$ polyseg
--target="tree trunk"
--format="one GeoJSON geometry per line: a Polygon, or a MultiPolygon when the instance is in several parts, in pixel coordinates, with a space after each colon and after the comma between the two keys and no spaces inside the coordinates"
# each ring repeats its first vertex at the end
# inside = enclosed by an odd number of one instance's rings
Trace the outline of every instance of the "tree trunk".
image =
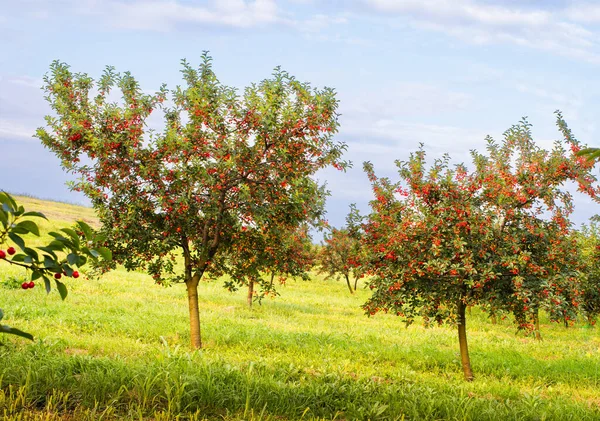
{"type": "Polygon", "coordinates": [[[493,325],[496,325],[497,323],[497,318],[496,313],[492,312],[491,317],[491,321],[493,325]]]}
{"type": "Polygon", "coordinates": [[[466,317],[465,313],[466,307],[463,301],[459,299],[458,306],[458,333],[460,350],[461,360],[464,376],[466,381],[472,381],[474,378],[470,363],[470,357],[469,357],[467,340],[466,331],[466,317]]]}
{"type": "Polygon", "coordinates": [[[566,313],[563,309],[563,316],[564,326],[565,328],[569,328],[569,325],[566,313]]]}
{"type": "Polygon", "coordinates": [[[539,341],[543,340],[542,339],[539,318],[539,309],[536,309],[533,316],[534,326],[534,338],[539,341]]]}
{"type": "Polygon", "coordinates": [[[358,290],[357,289],[357,286],[359,278],[357,277],[355,277],[354,287],[354,291],[358,290]]]}
{"type": "Polygon", "coordinates": [[[248,290],[247,301],[249,308],[253,308],[252,307],[254,292],[254,282],[251,278],[248,283],[248,290]]]}
{"type": "Polygon", "coordinates": [[[348,274],[344,274],[348,288],[351,294],[354,294],[354,290],[352,288],[349,278],[348,274]]]}
{"type": "Polygon", "coordinates": [[[191,345],[192,349],[202,349],[201,335],[198,300],[198,286],[200,278],[199,274],[194,275],[186,281],[188,297],[189,311],[191,345]]]}
{"type": "Polygon", "coordinates": [[[269,287],[269,291],[272,291],[273,285],[274,284],[275,272],[272,272],[271,275],[270,283],[269,287]]]}

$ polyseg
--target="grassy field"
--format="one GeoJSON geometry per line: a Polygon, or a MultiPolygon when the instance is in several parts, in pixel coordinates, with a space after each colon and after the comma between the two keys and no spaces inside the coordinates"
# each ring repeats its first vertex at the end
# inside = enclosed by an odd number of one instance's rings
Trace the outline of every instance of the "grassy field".
{"type": "MultiPolygon", "coordinates": [[[[229,294],[219,282],[205,282],[199,287],[204,350],[190,353],[187,303],[184,286],[159,287],[147,275],[117,270],[97,280],[68,279],[69,297],[63,302],[56,291],[47,296],[41,287],[26,291],[18,288],[26,273],[0,262],[0,307],[5,311],[5,323],[36,335],[35,343],[7,335],[0,336],[0,420],[104,420],[125,419],[148,420],[301,420],[600,420],[600,336],[597,330],[579,324],[569,329],[550,323],[542,316],[543,343],[518,333],[508,319],[494,325],[475,307],[468,321],[469,346],[476,379],[472,384],[463,382],[456,330],[444,327],[426,329],[416,324],[406,329],[399,319],[386,314],[367,318],[359,308],[369,294],[364,288],[351,297],[342,283],[314,278],[311,282],[291,281],[280,288],[281,296],[247,309],[244,291],[229,294]]],[[[78,218],[94,223],[94,213],[89,209],[26,198],[17,198],[27,209],[44,211],[53,221],[41,225],[45,231],[67,225],[78,218]]]]}

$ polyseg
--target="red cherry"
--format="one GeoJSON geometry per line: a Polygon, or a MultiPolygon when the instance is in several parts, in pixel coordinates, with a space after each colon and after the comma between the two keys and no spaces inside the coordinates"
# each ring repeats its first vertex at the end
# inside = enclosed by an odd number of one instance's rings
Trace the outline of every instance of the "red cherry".
{"type": "Polygon", "coordinates": [[[0,259],[4,259],[6,258],[6,254],[4,250],[0,250],[0,259]]]}
{"type": "Polygon", "coordinates": [[[10,247],[7,249],[7,253],[10,255],[14,255],[16,252],[15,248],[14,247],[10,247]]]}
{"type": "Polygon", "coordinates": [[[30,281],[28,284],[28,288],[34,288],[35,286],[35,285],[34,281],[30,281]]]}
{"type": "Polygon", "coordinates": [[[78,271],[73,271],[72,276],[74,278],[78,278],[79,276],[79,275],[78,271]]]}
{"type": "Polygon", "coordinates": [[[29,288],[29,284],[28,282],[24,282],[24,284],[23,282],[21,286],[22,288],[23,289],[27,289],[29,288]]]}
{"type": "Polygon", "coordinates": [[[56,273],[54,276],[54,278],[58,280],[59,278],[60,280],[62,275],[60,273],[56,273]]]}

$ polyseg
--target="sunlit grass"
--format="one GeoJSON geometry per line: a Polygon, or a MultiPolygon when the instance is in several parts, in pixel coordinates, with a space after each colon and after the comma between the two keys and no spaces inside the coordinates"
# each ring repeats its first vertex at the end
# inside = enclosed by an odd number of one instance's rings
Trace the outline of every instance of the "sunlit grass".
{"type": "MultiPolygon", "coordinates": [[[[0,337],[0,419],[177,419],[271,420],[290,419],[445,419],[464,420],[545,419],[568,420],[600,419],[600,334],[580,324],[568,329],[542,319],[543,343],[518,333],[508,318],[493,326],[479,309],[474,308],[468,320],[468,339],[476,379],[472,384],[463,382],[455,330],[447,327],[425,328],[417,324],[405,328],[399,319],[385,314],[367,318],[359,307],[369,295],[364,288],[351,297],[342,283],[314,277],[312,281],[290,281],[279,289],[282,296],[268,299],[248,310],[244,291],[228,293],[219,281],[200,284],[200,306],[204,350],[190,353],[187,301],[183,285],[166,288],[156,286],[148,275],[117,270],[98,279],[68,279],[69,295],[64,303],[55,291],[47,296],[42,288],[21,291],[18,280],[25,276],[24,270],[1,264],[0,307],[5,310],[5,322],[35,335],[36,343],[7,336],[0,337]]],[[[23,204],[52,216],[52,222],[41,224],[44,232],[62,227],[81,217],[94,222],[93,212],[86,208],[40,201],[23,204]]]]}

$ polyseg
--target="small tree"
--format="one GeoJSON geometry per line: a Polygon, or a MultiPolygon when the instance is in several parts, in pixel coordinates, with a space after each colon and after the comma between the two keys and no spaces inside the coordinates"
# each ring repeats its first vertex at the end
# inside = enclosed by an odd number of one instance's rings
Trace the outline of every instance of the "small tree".
{"type": "Polygon", "coordinates": [[[243,239],[238,243],[238,247],[222,257],[231,261],[231,264],[223,264],[218,266],[226,268],[226,273],[230,279],[225,285],[230,291],[236,290],[241,286],[246,286],[248,291],[247,302],[250,308],[255,298],[260,302],[266,295],[278,295],[274,281],[276,276],[279,276],[279,282],[283,283],[289,277],[298,277],[306,280],[310,279],[308,272],[313,265],[313,248],[307,225],[297,230],[272,236],[265,235],[258,229],[246,228],[241,235],[243,239]],[[256,290],[257,285],[261,290],[256,290]]]}
{"type": "Polygon", "coordinates": [[[185,86],[172,90],[172,107],[162,106],[169,93],[164,86],[155,94],[145,94],[130,73],[119,75],[109,66],[97,84],[86,74],[72,73],[66,64],[54,62],[45,80],[47,98],[57,117],[46,117],[48,129],[40,128],[36,136],[60,157],[64,168],[82,176],[73,187],[89,196],[102,222],[102,230],[113,251],[115,263],[123,263],[127,269],[146,269],[157,281],[184,282],[187,288],[192,348],[201,348],[198,300],[198,285],[204,274],[227,272],[236,262],[218,257],[239,248],[244,227],[251,226],[273,239],[317,218],[321,211],[314,203],[322,203],[324,191],[310,176],[330,165],[342,170],[347,166],[340,158],[346,146],[333,140],[338,127],[336,98],[333,89],[316,90],[276,68],[272,77],[245,89],[243,95],[219,82],[212,69],[210,57],[205,53],[198,70],[182,61],[185,86]],[[145,122],[154,109],[163,107],[166,128],[161,133],[148,130],[145,122]],[[179,252],[183,257],[183,271],[176,273],[173,261],[179,252]],[[114,87],[120,90],[121,102],[109,102],[109,94],[114,87]],[[99,92],[91,98],[93,88],[99,92]]]}
{"type": "MultiPolygon", "coordinates": [[[[67,286],[59,280],[64,276],[78,278],[80,275],[77,269],[85,265],[90,261],[98,265],[100,257],[108,262],[111,258],[111,252],[103,247],[93,247],[99,240],[90,226],[79,220],[74,228],[62,228],[59,232],[49,232],[53,239],[50,243],[44,246],[32,248],[27,246],[23,235],[32,234],[36,236],[40,235],[39,227],[31,218],[40,218],[47,219],[42,213],[34,211],[25,211],[24,207],[17,204],[13,197],[7,193],[0,191],[0,246],[5,245],[10,240],[20,251],[13,246],[0,248],[0,262],[24,268],[29,272],[31,277],[29,282],[25,282],[20,286],[24,289],[30,289],[36,286],[35,281],[42,279],[46,290],[49,294],[54,283],[62,299],[67,297],[67,286]]],[[[34,339],[32,335],[15,328],[0,324],[0,333],[13,334],[30,339],[34,339]]],[[[0,321],[3,317],[3,312],[0,308],[0,321]]]]}
{"type": "Polygon", "coordinates": [[[596,322],[596,318],[600,315],[600,227],[597,220],[593,220],[588,226],[583,226],[577,236],[578,243],[581,254],[582,275],[580,279],[582,310],[590,326],[594,326],[596,322]]]}
{"type": "Polygon", "coordinates": [[[488,138],[488,155],[472,152],[474,169],[470,174],[463,164],[451,169],[448,156],[438,160],[427,170],[425,160],[425,152],[421,149],[406,162],[397,162],[402,181],[397,183],[376,176],[371,164],[365,163],[365,169],[372,183],[375,199],[371,203],[372,211],[364,228],[365,234],[363,242],[369,253],[367,269],[373,276],[370,286],[374,293],[364,307],[370,315],[380,311],[392,311],[410,323],[419,315],[426,321],[448,322],[457,326],[463,371],[466,380],[473,380],[467,343],[465,310],[467,306],[482,303],[491,304],[494,308],[512,312],[520,328],[531,328],[530,322],[542,304],[567,306],[573,304],[568,300],[570,291],[561,287],[573,277],[576,268],[571,247],[568,216],[572,210],[571,196],[562,186],[568,181],[577,181],[580,189],[596,199],[598,188],[594,186],[595,178],[590,172],[591,166],[585,159],[574,155],[580,149],[559,113],[558,125],[564,137],[564,143],[558,141],[550,152],[541,149],[533,143],[529,124],[525,121],[507,131],[501,145],[488,138]],[[544,294],[544,288],[555,286],[552,297],[561,296],[558,305],[544,294]],[[570,153],[564,149],[563,143],[570,147],[570,153]]]}
{"type": "Polygon", "coordinates": [[[317,259],[319,267],[319,272],[327,274],[326,279],[332,277],[337,280],[343,277],[351,294],[355,294],[359,278],[362,277],[360,262],[360,243],[357,237],[353,235],[348,229],[344,228],[340,229],[332,228],[329,233],[324,236],[324,244],[319,251],[317,259]],[[354,285],[350,282],[351,275],[354,279],[354,285]]]}

